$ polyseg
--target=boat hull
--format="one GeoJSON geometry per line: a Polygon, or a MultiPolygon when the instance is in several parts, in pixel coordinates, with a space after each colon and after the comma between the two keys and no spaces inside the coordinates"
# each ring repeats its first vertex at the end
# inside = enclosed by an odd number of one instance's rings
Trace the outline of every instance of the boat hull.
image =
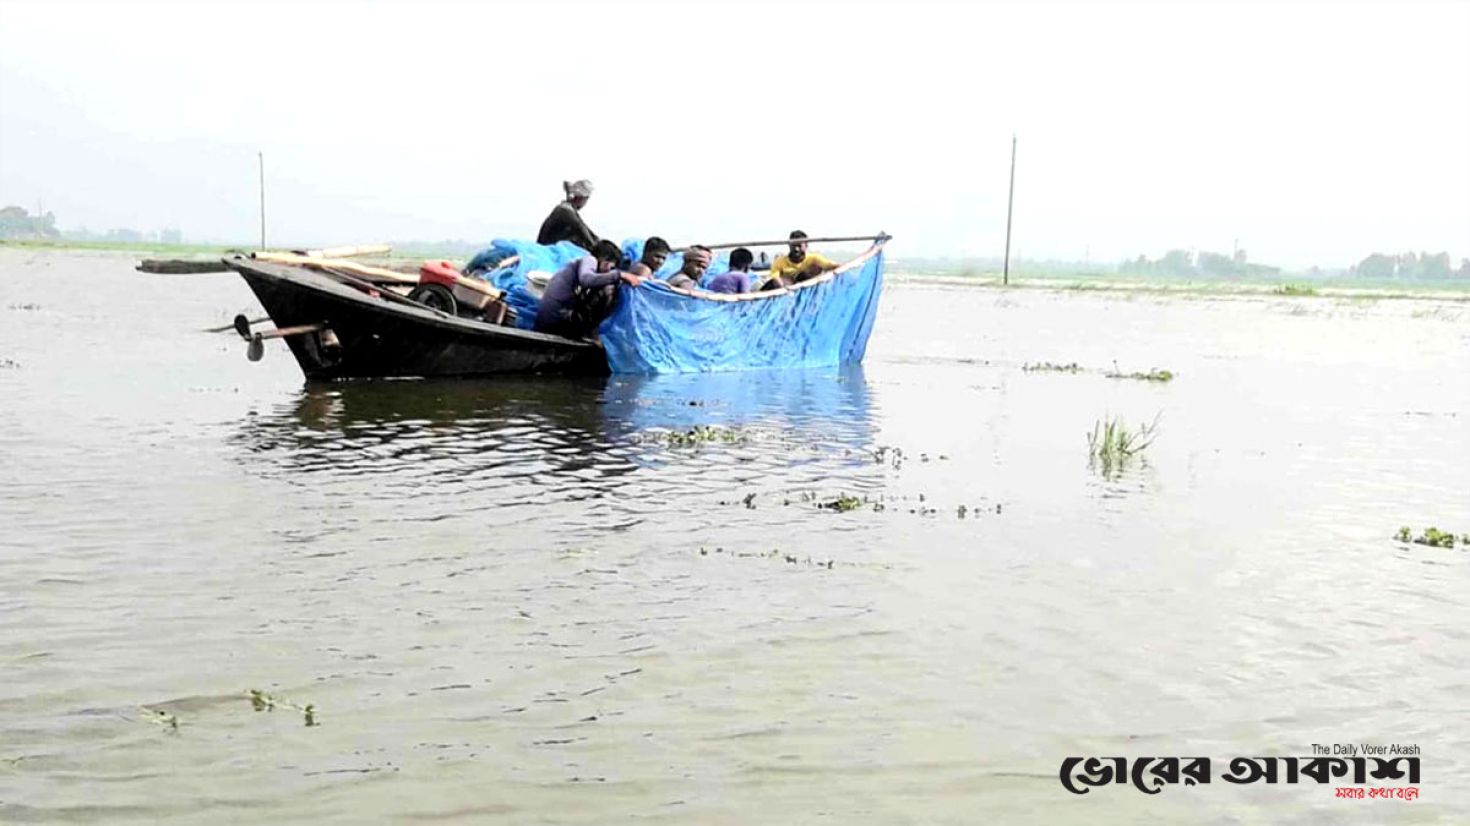
{"type": "Polygon", "coordinates": [[[313,380],[425,377],[487,376],[506,374],[606,374],[609,367],[600,345],[455,317],[424,307],[386,300],[309,270],[237,257],[225,259],[225,264],[242,276],[278,329],[321,324],[331,335],[316,333],[289,336],[285,340],[307,379],[313,380]]]}

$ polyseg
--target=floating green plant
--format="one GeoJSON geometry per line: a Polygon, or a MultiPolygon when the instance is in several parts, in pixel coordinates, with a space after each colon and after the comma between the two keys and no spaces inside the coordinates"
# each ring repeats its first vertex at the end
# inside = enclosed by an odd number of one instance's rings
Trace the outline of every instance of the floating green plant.
{"type": "Polygon", "coordinates": [[[1151,445],[1157,434],[1158,416],[1152,423],[1131,427],[1118,417],[1108,417],[1095,423],[1094,429],[1088,436],[1090,461],[1100,464],[1105,474],[1111,473],[1125,462],[1151,445]]]}
{"type": "Polygon", "coordinates": [[[315,707],[313,703],[301,706],[286,700],[276,698],[263,691],[252,689],[247,692],[254,711],[273,711],[277,707],[287,708],[303,713],[305,726],[312,727],[319,725],[315,718],[315,707]]]}
{"type": "MultiPolygon", "coordinates": [[[[1394,536],[1398,541],[1442,548],[1453,548],[1456,543],[1456,536],[1451,532],[1443,532],[1434,527],[1428,527],[1417,537],[1413,536],[1410,528],[1406,526],[1401,528],[1394,536]]],[[[1460,543],[1465,544],[1470,544],[1470,535],[1460,536],[1460,543]]]]}
{"type": "Polygon", "coordinates": [[[855,510],[861,507],[863,503],[859,498],[843,494],[834,500],[818,503],[817,507],[824,509],[829,509],[840,513],[855,510]]]}
{"type": "Polygon", "coordinates": [[[1084,369],[1075,362],[1063,365],[1049,362],[1040,362],[1023,364],[1022,369],[1027,372],[1057,372],[1076,373],[1080,372],[1084,369]]]}

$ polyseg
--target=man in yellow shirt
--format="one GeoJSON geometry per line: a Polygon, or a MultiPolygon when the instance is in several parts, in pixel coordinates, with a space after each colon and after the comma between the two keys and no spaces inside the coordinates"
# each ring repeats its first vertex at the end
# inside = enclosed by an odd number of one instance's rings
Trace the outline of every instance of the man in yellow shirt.
{"type": "Polygon", "coordinates": [[[789,234],[789,254],[777,257],[771,266],[769,279],[762,285],[761,289],[772,289],[790,286],[838,268],[838,264],[818,254],[808,252],[807,233],[797,230],[789,234]]]}

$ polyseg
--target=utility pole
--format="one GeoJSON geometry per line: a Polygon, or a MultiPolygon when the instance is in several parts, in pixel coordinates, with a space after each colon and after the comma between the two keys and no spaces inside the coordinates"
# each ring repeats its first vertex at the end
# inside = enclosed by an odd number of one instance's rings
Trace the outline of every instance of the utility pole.
{"type": "Polygon", "coordinates": [[[1016,146],[1016,137],[1013,132],[1009,191],[1008,200],[1005,253],[1003,268],[1003,284],[1008,285],[1009,261],[1014,190],[1016,146]]]}
{"type": "Polygon", "coordinates": [[[264,175],[263,152],[258,152],[259,166],[260,208],[260,248],[263,252],[266,248],[266,228],[265,205],[265,188],[264,175]]]}

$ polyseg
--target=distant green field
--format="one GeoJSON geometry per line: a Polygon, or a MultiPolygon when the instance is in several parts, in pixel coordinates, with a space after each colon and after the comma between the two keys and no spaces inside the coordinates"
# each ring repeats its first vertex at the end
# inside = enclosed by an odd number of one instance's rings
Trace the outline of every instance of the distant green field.
{"type": "MultiPolygon", "coordinates": [[[[26,241],[0,240],[0,248],[9,248],[65,251],[77,250],[127,252],[160,257],[175,257],[182,258],[222,256],[232,252],[252,251],[258,248],[252,244],[228,245],[211,245],[113,242],[107,241],[26,241]]],[[[396,246],[389,255],[372,257],[426,259],[453,258],[468,258],[476,251],[466,247],[428,243],[421,245],[396,246]]],[[[275,250],[289,249],[292,247],[271,247],[275,250]]]]}
{"type": "Polygon", "coordinates": [[[23,241],[5,240],[0,242],[0,248],[75,250],[115,251],[157,253],[183,257],[187,256],[222,255],[232,250],[254,249],[248,246],[178,245],[155,243],[135,243],[100,241],[23,241]]]}

